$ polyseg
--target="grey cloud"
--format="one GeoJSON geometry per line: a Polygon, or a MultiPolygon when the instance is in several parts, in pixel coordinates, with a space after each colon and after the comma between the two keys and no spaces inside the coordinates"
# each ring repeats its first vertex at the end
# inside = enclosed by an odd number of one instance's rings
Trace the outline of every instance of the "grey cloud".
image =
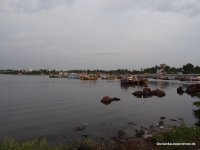
{"type": "Polygon", "coordinates": [[[200,13],[200,1],[198,0],[152,0],[150,1],[143,6],[148,7],[151,9],[156,10],[163,12],[167,12],[182,13],[186,15],[188,15],[192,16],[196,15],[200,13]]]}
{"type": "Polygon", "coordinates": [[[26,40],[31,39],[37,39],[37,38],[42,36],[43,34],[43,32],[38,32],[40,31],[34,32],[20,31],[22,32],[18,32],[13,35],[13,39],[18,40],[24,40],[28,39],[26,40]]]}
{"type": "MultiPolygon", "coordinates": [[[[135,9],[142,10],[140,9],[145,9],[150,11],[169,12],[175,13],[179,13],[190,16],[194,16],[199,14],[200,12],[200,1],[198,0],[102,0],[98,1],[88,0],[83,3],[88,4],[92,6],[97,6],[101,9],[105,9],[112,12],[125,11],[135,9]]],[[[54,8],[59,6],[63,6],[72,4],[75,0],[2,0],[0,2],[0,12],[6,11],[25,12],[37,12],[37,11],[49,9],[54,8]]],[[[83,4],[84,5],[81,1],[82,0],[76,0],[78,2],[83,4]]]]}
{"type": "Polygon", "coordinates": [[[67,67],[72,69],[77,68],[117,68],[138,68],[155,65],[163,62],[171,66],[182,65],[190,59],[190,62],[199,65],[199,58],[194,56],[200,56],[199,47],[200,31],[199,33],[200,20],[198,15],[199,11],[199,1],[191,0],[104,0],[76,0],[74,4],[72,0],[16,0],[0,0],[0,10],[8,13],[0,13],[0,62],[0,68],[8,67],[49,68],[54,67],[59,68],[63,68],[67,67]],[[186,16],[196,16],[192,18],[186,16]]]}
{"type": "Polygon", "coordinates": [[[122,51],[121,52],[117,51],[109,51],[107,52],[98,52],[92,53],[92,55],[97,56],[103,57],[108,56],[108,57],[113,56],[125,55],[123,54],[126,52],[122,51]]]}
{"type": "Polygon", "coordinates": [[[0,3],[0,12],[10,11],[19,12],[36,12],[41,10],[50,9],[59,6],[68,5],[73,3],[75,1],[73,0],[1,0],[0,3]]]}
{"type": "Polygon", "coordinates": [[[101,2],[101,5],[105,7],[105,9],[116,12],[119,11],[125,11],[135,9],[142,10],[140,9],[145,9],[150,11],[169,12],[175,13],[179,13],[190,16],[194,16],[199,14],[200,12],[200,1],[198,0],[111,0],[109,1],[105,0],[101,2]]]}
{"type": "Polygon", "coordinates": [[[8,36],[4,38],[4,43],[2,44],[6,47],[10,47],[11,48],[15,47],[32,46],[36,46],[43,45],[45,44],[44,40],[45,36],[44,32],[38,31],[32,32],[34,31],[24,31],[26,30],[18,32],[17,32],[12,35],[8,36]],[[10,44],[11,43],[13,44],[10,44]]]}

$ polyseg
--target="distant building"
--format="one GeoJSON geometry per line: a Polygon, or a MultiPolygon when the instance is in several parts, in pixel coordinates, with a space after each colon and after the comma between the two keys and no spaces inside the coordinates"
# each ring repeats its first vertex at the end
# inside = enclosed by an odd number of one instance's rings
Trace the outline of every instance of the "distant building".
{"type": "Polygon", "coordinates": [[[25,69],[21,71],[24,73],[29,73],[33,71],[33,69],[25,69]]]}
{"type": "Polygon", "coordinates": [[[183,74],[183,72],[179,72],[176,74],[181,75],[183,74]]]}

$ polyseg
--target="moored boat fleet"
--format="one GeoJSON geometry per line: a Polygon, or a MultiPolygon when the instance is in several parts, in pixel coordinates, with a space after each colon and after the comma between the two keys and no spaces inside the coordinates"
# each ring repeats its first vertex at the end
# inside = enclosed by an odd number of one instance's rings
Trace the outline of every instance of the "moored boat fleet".
{"type": "Polygon", "coordinates": [[[88,80],[99,80],[97,79],[106,80],[120,80],[121,84],[132,85],[143,85],[148,84],[148,79],[140,76],[134,75],[113,75],[97,74],[87,74],[83,73],[85,74],[79,73],[81,74],[75,73],[61,73],[57,74],[53,74],[48,77],[51,78],[66,78],[71,79],[88,80]]]}
{"type": "Polygon", "coordinates": [[[125,77],[121,79],[121,84],[125,84],[136,85],[144,85],[148,84],[148,79],[146,78],[139,77],[135,75],[133,76],[125,77]]]}
{"type": "Polygon", "coordinates": [[[155,76],[151,77],[154,79],[165,80],[172,80],[187,81],[200,81],[200,76],[192,75],[188,75],[190,74],[186,75],[171,75],[159,76],[155,76]]]}
{"type": "Polygon", "coordinates": [[[171,80],[188,81],[200,81],[200,76],[190,75],[166,75],[168,74],[162,75],[125,75],[114,75],[100,74],[96,74],[78,73],[64,73],[62,72],[58,74],[53,74],[48,76],[51,78],[66,78],[71,79],[88,80],[99,80],[97,79],[106,80],[120,80],[121,84],[136,85],[143,85],[148,84],[148,80],[149,78],[161,80],[171,80]]]}
{"type": "Polygon", "coordinates": [[[53,74],[48,77],[51,78],[64,78],[73,79],[88,80],[96,80],[100,77],[96,75],[83,74],[73,73],[60,73],[58,74],[53,74]]]}

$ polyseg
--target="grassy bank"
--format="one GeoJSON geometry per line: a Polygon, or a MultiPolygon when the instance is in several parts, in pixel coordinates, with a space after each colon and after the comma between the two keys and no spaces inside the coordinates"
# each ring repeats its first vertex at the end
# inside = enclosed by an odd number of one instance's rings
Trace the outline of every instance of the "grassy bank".
{"type": "Polygon", "coordinates": [[[187,149],[195,149],[200,148],[200,129],[199,127],[195,128],[188,128],[183,126],[183,127],[176,128],[171,130],[164,133],[160,133],[156,134],[153,138],[153,141],[156,142],[163,144],[164,143],[171,143],[175,145],[181,143],[182,146],[158,146],[159,148],[164,149],[187,149]],[[197,144],[195,146],[190,145],[190,146],[187,144],[191,144],[193,143],[197,144]],[[186,143],[186,145],[182,145],[185,143],[186,143]]]}
{"type": "Polygon", "coordinates": [[[21,142],[17,142],[15,139],[11,138],[7,138],[0,142],[0,150],[106,150],[108,149],[112,150],[116,149],[117,145],[115,143],[109,142],[110,143],[105,142],[103,143],[95,142],[89,139],[86,139],[79,141],[74,142],[69,144],[65,144],[55,145],[53,146],[48,144],[48,143],[46,139],[36,139],[32,141],[21,142]]]}
{"type": "Polygon", "coordinates": [[[196,101],[192,103],[194,104],[192,105],[198,106],[196,107],[200,107],[200,101],[196,101]]]}
{"type": "Polygon", "coordinates": [[[70,149],[70,146],[69,145],[63,146],[64,145],[56,146],[49,146],[46,140],[42,139],[44,140],[37,140],[22,142],[17,142],[13,139],[12,138],[8,138],[4,140],[0,143],[0,150],[66,150],[70,149]]]}
{"type": "Polygon", "coordinates": [[[189,149],[196,149],[200,148],[200,128],[196,128],[178,127],[180,128],[175,128],[170,130],[166,132],[160,133],[155,134],[152,138],[145,139],[137,138],[132,138],[121,141],[107,141],[95,142],[89,139],[87,139],[77,142],[79,141],[69,144],[65,144],[54,146],[50,146],[45,139],[41,140],[36,140],[24,142],[17,142],[13,139],[6,139],[0,142],[0,150],[132,150],[139,149],[143,150],[150,149],[162,149],[166,150],[171,149],[182,149],[180,150],[189,149]],[[172,146],[160,145],[165,143],[174,144],[182,143],[180,144],[187,143],[185,144],[191,143],[189,144],[195,143],[196,145],[195,146],[189,145],[176,146],[174,145],[172,146]],[[158,145],[155,144],[157,143],[158,145]]]}
{"type": "Polygon", "coordinates": [[[200,97],[200,92],[198,92],[194,95],[197,96],[199,99],[200,97]]]}

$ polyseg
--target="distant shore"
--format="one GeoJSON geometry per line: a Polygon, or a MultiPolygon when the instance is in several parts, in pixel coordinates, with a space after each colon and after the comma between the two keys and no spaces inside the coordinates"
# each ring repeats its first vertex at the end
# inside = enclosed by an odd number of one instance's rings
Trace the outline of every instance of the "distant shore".
{"type": "Polygon", "coordinates": [[[181,74],[179,73],[186,74],[199,74],[200,76],[200,66],[195,66],[189,62],[181,67],[175,67],[169,66],[166,64],[162,64],[147,68],[141,68],[140,70],[136,69],[112,69],[108,70],[98,69],[85,69],[87,70],[81,69],[64,70],[48,69],[7,69],[0,69],[0,74],[27,74],[36,75],[34,74],[40,75],[44,75],[59,74],[60,72],[73,73],[78,73],[97,74],[104,74],[115,75],[134,74],[156,74],[158,70],[162,70],[163,71],[167,74],[181,74]]]}

